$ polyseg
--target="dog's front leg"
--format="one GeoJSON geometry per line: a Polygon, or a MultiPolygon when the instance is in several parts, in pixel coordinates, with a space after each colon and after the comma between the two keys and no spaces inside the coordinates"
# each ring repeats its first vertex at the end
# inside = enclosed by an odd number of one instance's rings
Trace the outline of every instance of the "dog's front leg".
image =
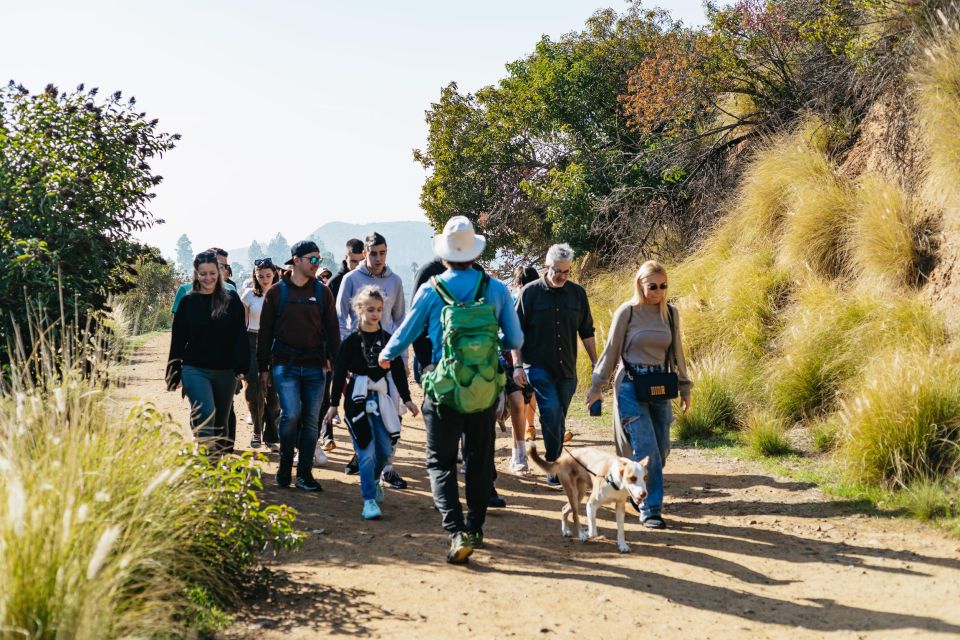
{"type": "Polygon", "coordinates": [[[587,537],[594,538],[598,536],[597,523],[596,524],[597,517],[597,513],[600,503],[592,498],[586,502],[586,511],[588,522],[588,530],[587,537]]]}
{"type": "Polygon", "coordinates": [[[623,553],[631,552],[631,548],[626,544],[624,532],[625,506],[625,500],[621,500],[616,503],[617,542],[619,551],[623,553]]]}

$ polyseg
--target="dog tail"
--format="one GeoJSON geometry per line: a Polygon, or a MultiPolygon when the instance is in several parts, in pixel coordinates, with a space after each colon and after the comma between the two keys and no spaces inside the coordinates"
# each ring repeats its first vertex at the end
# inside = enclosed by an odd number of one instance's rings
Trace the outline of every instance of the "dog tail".
{"type": "Polygon", "coordinates": [[[557,468],[557,462],[546,462],[539,454],[535,444],[530,444],[528,448],[528,456],[534,463],[548,474],[551,475],[555,475],[557,468]]]}

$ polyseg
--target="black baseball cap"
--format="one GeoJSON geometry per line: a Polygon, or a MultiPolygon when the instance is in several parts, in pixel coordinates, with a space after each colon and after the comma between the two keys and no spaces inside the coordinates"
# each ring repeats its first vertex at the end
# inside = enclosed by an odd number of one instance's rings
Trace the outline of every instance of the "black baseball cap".
{"type": "Polygon", "coordinates": [[[286,265],[293,265],[293,258],[303,256],[312,253],[320,253],[319,248],[315,242],[310,240],[302,240],[294,244],[291,248],[291,259],[285,262],[286,265]]]}

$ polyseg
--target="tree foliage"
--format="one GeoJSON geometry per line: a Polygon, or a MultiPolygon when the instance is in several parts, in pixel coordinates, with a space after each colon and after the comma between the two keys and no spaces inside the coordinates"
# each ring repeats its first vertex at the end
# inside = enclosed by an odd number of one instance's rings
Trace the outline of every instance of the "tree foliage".
{"type": "MultiPolygon", "coordinates": [[[[159,222],[147,208],[161,179],[148,163],[172,149],[180,136],[160,132],[157,121],[136,110],[134,97],[125,101],[119,91],[100,99],[97,88],[61,92],[51,85],[36,95],[13,82],[0,89],[0,262],[6,275],[0,282],[0,309],[9,310],[15,320],[21,320],[27,296],[50,309],[58,308],[58,281],[62,287],[67,314],[102,308],[109,295],[124,292],[132,286],[133,265],[146,249],[133,235],[159,222]]],[[[7,314],[1,323],[11,322],[7,314]]]]}
{"type": "Polygon", "coordinates": [[[194,255],[192,244],[188,236],[184,232],[177,241],[177,266],[181,274],[188,274],[192,272],[194,255]]]}

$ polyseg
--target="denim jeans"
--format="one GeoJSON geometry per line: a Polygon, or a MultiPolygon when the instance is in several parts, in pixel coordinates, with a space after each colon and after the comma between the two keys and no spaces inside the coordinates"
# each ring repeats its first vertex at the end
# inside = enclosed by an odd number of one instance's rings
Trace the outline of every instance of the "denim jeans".
{"type": "Polygon", "coordinates": [[[325,374],[323,368],[279,364],[272,367],[273,382],[279,396],[280,408],[279,434],[280,440],[280,474],[285,475],[291,472],[295,447],[299,452],[299,458],[297,472],[298,477],[309,478],[312,474],[313,460],[318,439],[318,422],[324,392],[325,374]]]}
{"type": "Polygon", "coordinates": [[[380,415],[368,414],[368,420],[371,431],[371,440],[364,449],[360,449],[356,439],[351,436],[358,460],[361,489],[361,493],[364,500],[376,499],[376,487],[384,467],[391,457],[392,451],[392,440],[380,415]]]}
{"type": "Polygon", "coordinates": [[[533,388],[539,411],[545,451],[545,459],[550,462],[557,460],[562,453],[567,411],[577,386],[577,378],[569,378],[555,377],[544,369],[532,366],[525,366],[525,370],[528,381],[533,388]]]}
{"type": "Polygon", "coordinates": [[[430,398],[425,397],[422,407],[426,436],[426,461],[435,505],[442,516],[442,527],[449,533],[465,531],[481,533],[493,485],[495,426],[495,405],[484,411],[471,414],[463,414],[447,406],[434,404],[430,398]],[[461,438],[463,442],[463,456],[465,468],[465,492],[468,511],[465,519],[460,501],[457,477],[457,451],[461,438]]]}
{"type": "Polygon", "coordinates": [[[620,420],[631,444],[633,452],[633,460],[638,461],[645,457],[649,456],[647,486],[648,496],[640,506],[641,518],[660,516],[664,495],[663,468],[670,451],[670,437],[669,428],[673,420],[671,400],[654,400],[647,402],[638,401],[631,381],[624,376],[617,390],[618,411],[620,420]]]}
{"type": "Polygon", "coordinates": [[[190,402],[191,408],[191,427],[198,441],[206,445],[209,453],[218,453],[232,449],[233,444],[229,430],[229,417],[232,412],[233,397],[236,386],[236,379],[233,370],[214,370],[185,365],[182,369],[182,382],[184,391],[190,402]]]}

